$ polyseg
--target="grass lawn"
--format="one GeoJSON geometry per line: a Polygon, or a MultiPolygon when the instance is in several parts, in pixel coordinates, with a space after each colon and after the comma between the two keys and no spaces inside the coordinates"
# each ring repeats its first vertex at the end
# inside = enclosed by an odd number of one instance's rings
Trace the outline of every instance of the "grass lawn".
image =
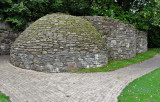
{"type": "Polygon", "coordinates": [[[138,55],[134,58],[126,60],[118,60],[114,61],[116,60],[109,61],[107,66],[100,67],[96,68],[83,69],[75,70],[70,71],[73,72],[104,72],[111,71],[121,68],[134,64],[141,62],[153,57],[157,54],[160,53],[160,49],[156,48],[158,49],[155,48],[154,49],[150,49],[146,52],[145,53],[141,53],[137,54],[138,55]]]}
{"type": "Polygon", "coordinates": [[[117,102],[160,102],[160,68],[159,68],[154,71],[139,78],[130,83],[123,91],[118,98],[119,101],[117,102]]]}
{"type": "Polygon", "coordinates": [[[0,93],[0,102],[8,102],[9,101],[9,97],[4,95],[5,94],[0,93]]]}

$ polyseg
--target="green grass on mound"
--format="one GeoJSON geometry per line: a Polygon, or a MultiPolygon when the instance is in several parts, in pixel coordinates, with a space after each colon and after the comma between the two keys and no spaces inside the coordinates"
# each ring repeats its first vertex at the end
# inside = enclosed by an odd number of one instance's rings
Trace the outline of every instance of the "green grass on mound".
{"type": "Polygon", "coordinates": [[[0,102],[8,102],[9,101],[9,97],[1,93],[0,94],[0,102]]]}
{"type": "Polygon", "coordinates": [[[146,52],[145,53],[141,53],[137,54],[138,55],[134,58],[126,60],[115,60],[109,61],[107,66],[100,67],[96,68],[83,69],[75,70],[70,71],[73,72],[104,72],[111,71],[121,68],[134,64],[141,62],[153,57],[157,54],[160,53],[160,49],[156,48],[152,49],[150,49],[146,52]]]}
{"type": "Polygon", "coordinates": [[[160,102],[160,68],[154,71],[139,78],[130,83],[123,91],[118,98],[119,101],[117,102],[160,102]]]}

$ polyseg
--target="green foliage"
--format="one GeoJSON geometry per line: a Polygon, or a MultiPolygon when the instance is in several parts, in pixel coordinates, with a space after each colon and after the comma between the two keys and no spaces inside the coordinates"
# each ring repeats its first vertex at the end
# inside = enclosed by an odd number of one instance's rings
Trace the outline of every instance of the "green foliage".
{"type": "Polygon", "coordinates": [[[160,48],[160,27],[158,26],[151,26],[150,30],[148,32],[148,36],[149,34],[148,39],[148,46],[151,48],[160,48]]]}
{"type": "Polygon", "coordinates": [[[160,5],[160,1],[159,0],[155,0],[158,4],[159,5],[160,5]]]}
{"type": "Polygon", "coordinates": [[[135,25],[137,29],[143,30],[148,32],[149,40],[149,47],[159,47],[158,41],[160,37],[160,29],[156,29],[156,31],[155,32],[155,28],[160,27],[160,2],[157,0],[0,0],[0,20],[5,20],[10,23],[12,27],[16,30],[24,30],[25,27],[24,27],[27,22],[29,22],[34,21],[43,16],[47,14],[59,12],[78,16],[93,15],[106,16],[117,19],[121,20],[121,21],[135,25]],[[154,42],[151,41],[156,41],[154,42]]]}
{"type": "Polygon", "coordinates": [[[124,22],[132,24],[138,29],[143,30],[147,32],[148,32],[148,37],[149,47],[160,47],[159,41],[160,39],[160,29],[158,29],[160,26],[160,5],[159,5],[153,0],[117,0],[117,2],[116,2],[113,0],[95,0],[92,7],[94,11],[95,11],[93,15],[98,15],[107,16],[113,18],[118,19],[124,22]]]}
{"type": "Polygon", "coordinates": [[[160,78],[159,76],[160,70],[160,68],[159,68],[155,70],[154,71],[139,78],[130,83],[123,91],[119,96],[118,98],[118,102],[159,102],[160,98],[160,80],[159,82],[160,78]]]}
{"type": "Polygon", "coordinates": [[[156,3],[152,0],[144,0],[140,1],[134,0],[122,1],[124,0],[118,0],[118,2],[116,2],[113,0],[97,0],[92,4],[95,4],[91,7],[94,9],[95,13],[95,15],[103,15],[108,16],[112,18],[118,19],[127,23],[130,23],[135,25],[138,29],[145,30],[149,30],[149,26],[152,25],[157,26],[159,24],[159,16],[154,14],[154,12],[157,12],[158,9],[155,7],[156,3]],[[123,6],[122,4],[123,2],[123,6]]]}
{"type": "Polygon", "coordinates": [[[113,1],[105,0],[95,0],[92,4],[92,8],[94,11],[93,15],[97,15],[104,16],[104,15],[107,16],[113,16],[114,12],[113,14],[113,11],[116,11],[116,9],[118,9],[116,4],[114,4],[114,1],[112,0],[113,1]],[[115,9],[114,7],[115,6],[115,9]]]}
{"type": "Polygon", "coordinates": [[[23,30],[26,23],[29,22],[34,21],[43,16],[50,13],[54,13],[58,12],[67,13],[73,15],[79,15],[77,16],[84,15],[88,15],[92,12],[91,5],[91,1],[89,0],[1,0],[0,3],[1,8],[0,9],[0,20],[5,20],[10,23],[11,23],[12,27],[16,30],[23,30]]]}

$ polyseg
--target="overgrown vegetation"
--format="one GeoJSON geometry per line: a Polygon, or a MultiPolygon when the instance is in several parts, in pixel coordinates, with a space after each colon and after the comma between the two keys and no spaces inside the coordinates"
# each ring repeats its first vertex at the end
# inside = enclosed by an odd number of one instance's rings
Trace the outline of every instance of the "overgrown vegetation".
{"type": "Polygon", "coordinates": [[[9,97],[4,95],[5,94],[0,93],[0,102],[8,102],[9,101],[9,97]]]}
{"type": "Polygon", "coordinates": [[[160,53],[160,49],[148,49],[150,50],[144,53],[142,53],[136,54],[138,55],[134,58],[126,60],[115,60],[109,61],[107,66],[100,67],[96,68],[83,69],[75,70],[70,71],[73,72],[104,72],[111,71],[121,68],[134,64],[141,62],[153,57],[157,54],[160,53]]]}
{"type": "Polygon", "coordinates": [[[1,0],[0,3],[0,20],[5,20],[13,25],[12,27],[16,30],[23,30],[24,28],[24,24],[26,24],[28,22],[34,21],[39,18],[47,14],[58,12],[67,13],[73,15],[89,15],[91,11],[92,13],[91,5],[90,7],[91,1],[89,0],[1,0]]]}
{"type": "Polygon", "coordinates": [[[160,98],[160,80],[159,82],[160,78],[159,76],[160,72],[160,68],[154,71],[139,78],[130,83],[123,91],[118,98],[118,102],[159,102],[160,98]]]}
{"type": "Polygon", "coordinates": [[[154,1],[156,0],[116,0],[118,2],[115,2],[115,0],[95,0],[96,1],[94,5],[92,7],[94,11],[94,15],[97,15],[108,16],[112,18],[118,19],[124,22],[132,24],[138,29],[143,30],[147,32],[148,32],[148,42],[149,42],[148,46],[151,48],[153,48],[160,47],[160,43],[159,45],[160,39],[160,4],[158,0],[154,1]]]}
{"type": "Polygon", "coordinates": [[[4,20],[10,23],[15,30],[22,30],[26,27],[23,26],[28,22],[34,21],[39,18],[47,14],[52,13],[60,12],[78,16],[85,15],[95,15],[108,16],[112,18],[118,19],[124,22],[126,22],[135,25],[138,29],[142,30],[147,31],[149,35],[148,34],[149,47],[160,47],[159,41],[160,37],[160,2],[157,0],[0,0],[0,20],[4,20]]]}

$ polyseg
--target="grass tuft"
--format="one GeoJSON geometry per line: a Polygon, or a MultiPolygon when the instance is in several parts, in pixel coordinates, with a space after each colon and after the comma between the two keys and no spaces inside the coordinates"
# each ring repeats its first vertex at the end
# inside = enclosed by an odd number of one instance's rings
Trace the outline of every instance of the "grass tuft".
{"type": "Polygon", "coordinates": [[[0,94],[0,102],[8,102],[9,101],[9,97],[1,93],[0,94]]]}

